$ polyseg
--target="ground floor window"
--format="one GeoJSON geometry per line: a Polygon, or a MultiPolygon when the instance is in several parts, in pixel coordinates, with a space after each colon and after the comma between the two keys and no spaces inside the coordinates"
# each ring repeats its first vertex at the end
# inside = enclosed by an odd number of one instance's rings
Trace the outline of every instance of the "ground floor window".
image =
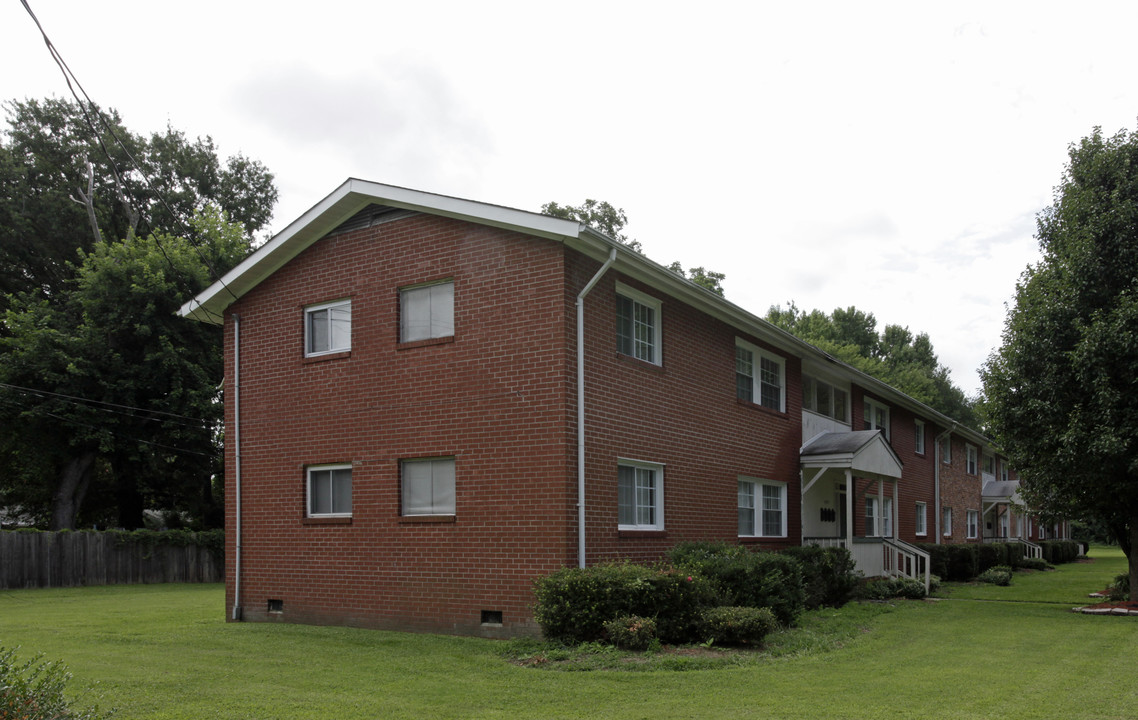
{"type": "Polygon", "coordinates": [[[927,535],[927,526],[926,522],[927,506],[925,502],[916,502],[915,523],[915,534],[919,536],[923,536],[927,535]]]}
{"type": "Polygon", "coordinates": [[[456,500],[455,458],[430,458],[424,459],[405,460],[401,462],[401,487],[402,512],[403,516],[432,515],[454,515],[456,511],[456,500]]]}
{"type": "Polygon", "coordinates": [[[637,461],[621,460],[618,465],[618,525],[620,529],[637,530],[662,530],[664,526],[663,519],[663,465],[637,461]]]}
{"type": "Polygon", "coordinates": [[[967,538],[974,539],[978,537],[978,511],[973,510],[969,510],[966,512],[967,526],[967,538]]]}
{"type": "Polygon", "coordinates": [[[786,484],[747,478],[741,478],[738,482],[738,493],[739,535],[743,537],[787,537],[786,484]]]}
{"type": "Polygon", "coordinates": [[[947,537],[952,535],[952,507],[944,507],[942,510],[942,527],[943,535],[947,537]]]}
{"type": "MultiPolygon", "coordinates": [[[[879,504],[879,500],[877,496],[867,496],[865,499],[866,523],[866,537],[877,537],[877,526],[876,521],[878,516],[879,504]]],[[[884,514],[881,518],[882,537],[892,537],[892,498],[884,498],[884,514]]]]}

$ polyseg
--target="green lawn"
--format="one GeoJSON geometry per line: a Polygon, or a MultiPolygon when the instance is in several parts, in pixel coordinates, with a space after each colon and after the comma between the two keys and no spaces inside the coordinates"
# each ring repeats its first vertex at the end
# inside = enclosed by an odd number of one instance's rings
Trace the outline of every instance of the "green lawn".
{"type": "Polygon", "coordinates": [[[1094,563],[1064,565],[1055,571],[1016,575],[1012,587],[954,585],[938,601],[854,606],[805,618],[802,629],[771,639],[773,652],[718,669],[568,672],[517,666],[502,658],[503,642],[297,625],[224,623],[222,587],[186,585],[116,586],[60,590],[0,591],[0,644],[65,660],[74,672],[73,688],[85,699],[119,707],[117,718],[326,718],[441,717],[561,718],[582,717],[649,718],[732,717],[779,718],[1128,718],[1138,717],[1138,683],[1132,673],[1138,640],[1138,618],[1081,616],[1069,611],[1125,568],[1120,552],[1096,548],[1094,563]],[[97,680],[95,694],[84,687],[97,680]]]}

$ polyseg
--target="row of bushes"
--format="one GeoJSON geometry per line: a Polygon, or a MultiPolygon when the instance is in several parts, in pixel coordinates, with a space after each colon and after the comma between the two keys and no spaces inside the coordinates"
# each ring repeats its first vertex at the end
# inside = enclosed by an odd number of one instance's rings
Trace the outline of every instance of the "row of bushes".
{"type": "Polygon", "coordinates": [[[848,600],[858,582],[851,554],[843,548],[798,548],[786,553],[758,552],[725,543],[683,543],[669,551],[667,565],[648,566],[625,563],[563,569],[536,580],[534,616],[547,638],[571,643],[612,640],[622,627],[641,635],[647,631],[643,620],[652,620],[652,630],[662,642],[682,643],[712,639],[729,643],[734,632],[753,642],[757,631],[768,624],[764,617],[745,609],[766,608],[775,624],[790,627],[804,610],[827,605],[839,606],[848,600]]]}
{"type": "MultiPolygon", "coordinates": [[[[1038,568],[1040,563],[1024,557],[1024,546],[1020,543],[1006,543],[928,544],[918,544],[918,547],[930,555],[930,572],[947,581],[968,581],[997,566],[1005,566],[1015,569],[1038,568]]],[[[1057,564],[1074,561],[1079,556],[1079,545],[1072,540],[1040,541],[1044,564],[1057,564]]]]}

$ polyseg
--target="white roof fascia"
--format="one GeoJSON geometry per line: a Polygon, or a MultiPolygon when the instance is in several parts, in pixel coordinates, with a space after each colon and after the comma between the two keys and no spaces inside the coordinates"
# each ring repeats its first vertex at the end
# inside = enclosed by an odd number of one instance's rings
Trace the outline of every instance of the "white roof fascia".
{"type": "Polygon", "coordinates": [[[309,246],[372,203],[470,221],[557,240],[578,236],[583,226],[578,222],[505,207],[350,178],[299,218],[252,253],[222,278],[187,302],[177,311],[181,316],[202,319],[198,309],[204,310],[209,322],[219,323],[225,308],[265,279],[309,246]]]}

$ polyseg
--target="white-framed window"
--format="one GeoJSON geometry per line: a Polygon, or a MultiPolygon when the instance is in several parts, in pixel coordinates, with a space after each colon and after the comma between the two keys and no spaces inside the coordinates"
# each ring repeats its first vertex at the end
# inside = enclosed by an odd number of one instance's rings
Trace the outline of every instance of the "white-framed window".
{"type": "Polygon", "coordinates": [[[944,464],[950,465],[952,461],[951,458],[951,436],[946,436],[940,440],[940,446],[941,462],[944,464]]]}
{"type": "Polygon", "coordinates": [[[883,430],[886,440],[890,437],[889,424],[889,408],[876,401],[867,398],[864,402],[864,412],[863,417],[865,430],[874,430],[878,429],[883,430]]]}
{"type": "Polygon", "coordinates": [[[400,461],[401,479],[401,514],[405,516],[434,515],[454,515],[456,511],[456,483],[455,460],[452,456],[440,458],[412,459],[400,461]]]}
{"type": "Polygon", "coordinates": [[[1009,481],[1009,469],[1006,460],[1001,460],[1000,464],[1000,477],[1001,481],[1005,482],[1009,481]]]}
{"type": "Polygon", "coordinates": [[[944,536],[947,537],[952,535],[952,507],[942,507],[942,531],[944,536]]]}
{"type": "Polygon", "coordinates": [[[662,364],[661,321],[662,301],[617,282],[616,288],[617,352],[658,365],[662,364]]]}
{"type": "Polygon", "coordinates": [[[785,363],[782,358],[764,351],[753,345],[737,338],[736,343],[736,389],[738,398],[750,402],[781,412],[785,410],[785,363]]]}
{"type": "Polygon", "coordinates": [[[1009,511],[1005,509],[1005,510],[999,517],[999,529],[1000,537],[1005,538],[1009,537],[1010,525],[1009,511]]]}
{"type": "Polygon", "coordinates": [[[967,539],[974,539],[978,537],[979,529],[979,513],[975,510],[966,510],[967,534],[967,539]]]}
{"type": "Polygon", "coordinates": [[[351,300],[340,300],[334,302],[324,303],[305,308],[305,356],[314,356],[351,350],[351,300]]]}
{"type": "Polygon", "coordinates": [[[1029,539],[1032,537],[1033,529],[1033,523],[1031,517],[1026,517],[1026,533],[1023,537],[1029,539]]]}
{"type": "Polygon", "coordinates": [[[925,451],[925,422],[919,419],[914,419],[914,433],[915,453],[924,455],[925,451]]]}
{"type": "Polygon", "coordinates": [[[307,517],[347,517],[352,515],[352,466],[348,464],[312,466],[307,468],[307,517]]]}
{"type": "Polygon", "coordinates": [[[995,475],[995,457],[986,453],[982,455],[982,461],[983,473],[990,475],[995,475]]]}
{"type": "MultiPolygon", "coordinates": [[[[876,521],[878,512],[879,505],[877,496],[866,496],[865,501],[866,525],[866,537],[877,537],[876,521]]],[[[886,497],[884,501],[885,513],[881,519],[883,537],[892,537],[892,498],[886,497]]]]}
{"type": "Polygon", "coordinates": [[[664,466],[660,464],[631,460],[620,459],[618,463],[618,528],[626,530],[664,530],[663,493],[664,466]]]}
{"type": "Polygon", "coordinates": [[[966,472],[969,474],[974,475],[978,474],[978,452],[976,447],[971,445],[966,445],[966,472]]]}
{"type": "Polygon", "coordinates": [[[409,342],[454,336],[454,283],[450,280],[400,288],[400,342],[409,342]]]}
{"type": "Polygon", "coordinates": [[[1016,537],[1021,538],[1025,538],[1024,531],[1024,517],[1021,515],[1017,515],[1016,522],[1016,537]]]}
{"type": "Polygon", "coordinates": [[[848,391],[817,378],[803,375],[803,405],[804,409],[824,415],[844,423],[848,422],[848,391]]]}
{"type": "Polygon", "coordinates": [[[915,534],[919,536],[927,536],[927,504],[923,502],[917,502],[915,512],[915,534]]]}
{"type": "Polygon", "coordinates": [[[739,478],[738,484],[739,510],[739,535],[745,537],[787,537],[787,513],[786,484],[749,478],[739,478]]]}

